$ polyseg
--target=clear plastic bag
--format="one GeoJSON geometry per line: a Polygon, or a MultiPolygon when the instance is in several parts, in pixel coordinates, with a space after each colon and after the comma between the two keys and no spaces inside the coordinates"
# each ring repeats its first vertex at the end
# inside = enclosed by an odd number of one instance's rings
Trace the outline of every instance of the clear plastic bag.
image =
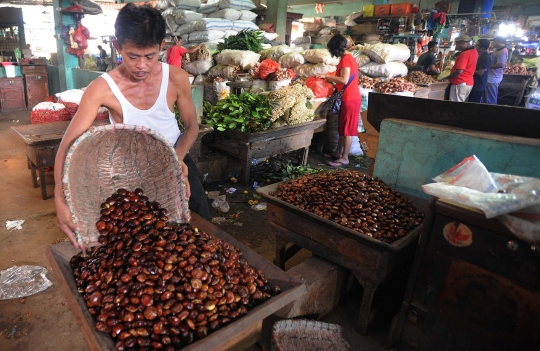
{"type": "Polygon", "coordinates": [[[462,186],[485,193],[493,192],[497,192],[498,190],[493,179],[484,165],[475,155],[463,159],[460,163],[432,179],[439,183],[447,183],[458,186],[462,186]]]}
{"type": "Polygon", "coordinates": [[[46,274],[49,271],[45,268],[40,266],[33,266],[25,265],[23,266],[14,266],[6,270],[0,271],[0,300],[3,300],[19,298],[35,294],[45,290],[52,285],[51,281],[47,279],[46,274]]]}
{"type": "Polygon", "coordinates": [[[218,195],[210,193],[209,192],[208,198],[214,200],[212,203],[212,207],[219,211],[223,213],[227,213],[230,209],[230,206],[226,200],[226,195],[218,195]]]}

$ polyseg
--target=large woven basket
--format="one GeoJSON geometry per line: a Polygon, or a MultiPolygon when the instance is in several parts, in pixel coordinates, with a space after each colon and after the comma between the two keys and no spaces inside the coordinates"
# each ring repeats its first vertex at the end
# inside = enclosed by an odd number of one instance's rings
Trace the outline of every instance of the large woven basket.
{"type": "Polygon", "coordinates": [[[315,321],[303,320],[283,320],[275,323],[273,327],[272,338],[271,351],[351,351],[350,346],[341,334],[341,328],[339,325],[315,321]]]}
{"type": "Polygon", "coordinates": [[[167,209],[169,220],[179,222],[190,222],[190,215],[185,185],[181,177],[181,170],[176,152],[170,142],[158,133],[143,127],[119,124],[92,127],[75,141],[68,151],[65,162],[63,177],[63,187],[65,197],[75,223],[79,224],[80,230],[77,234],[78,243],[86,245],[96,245],[99,234],[95,225],[100,217],[100,205],[109,197],[120,188],[131,190],[141,187],[150,201],[158,201],[162,207],[167,209]]]}

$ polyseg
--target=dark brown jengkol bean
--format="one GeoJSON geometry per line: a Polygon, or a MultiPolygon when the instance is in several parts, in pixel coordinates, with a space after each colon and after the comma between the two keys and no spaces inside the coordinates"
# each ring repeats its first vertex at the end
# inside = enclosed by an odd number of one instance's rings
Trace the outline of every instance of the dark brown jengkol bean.
{"type": "Polygon", "coordinates": [[[246,305],[249,309],[270,298],[269,292],[276,294],[282,291],[278,286],[270,287],[262,271],[256,271],[246,263],[238,249],[189,225],[168,222],[167,211],[156,202],[149,202],[140,188],[132,192],[125,189],[120,189],[96,209],[101,215],[96,227],[100,234],[99,241],[103,246],[93,248],[89,256],[84,257],[80,254],[72,258],[71,262],[78,290],[82,294],[90,313],[96,317],[96,330],[111,334],[115,341],[115,350],[127,350],[135,347],[174,350],[204,337],[247,313],[246,305]]]}
{"type": "Polygon", "coordinates": [[[424,214],[416,210],[409,199],[387,186],[377,177],[373,178],[366,174],[354,171],[343,170],[334,172],[326,172],[308,175],[280,184],[276,194],[271,194],[284,201],[355,231],[385,242],[390,243],[404,236],[423,221],[424,214]]]}

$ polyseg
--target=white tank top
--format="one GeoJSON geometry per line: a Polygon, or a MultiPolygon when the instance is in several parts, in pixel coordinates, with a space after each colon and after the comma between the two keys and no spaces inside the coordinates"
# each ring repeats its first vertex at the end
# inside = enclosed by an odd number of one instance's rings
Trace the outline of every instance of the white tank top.
{"type": "MultiPolygon", "coordinates": [[[[125,98],[116,84],[107,72],[100,76],[105,79],[113,93],[120,103],[122,110],[123,120],[123,124],[142,126],[149,128],[159,133],[174,145],[177,141],[181,133],[178,126],[174,113],[169,110],[167,102],[167,93],[169,78],[169,65],[162,62],[162,81],[159,95],[155,103],[150,109],[144,110],[139,109],[134,106],[125,98]]],[[[109,118],[112,125],[116,123],[109,112],[109,118]]]]}

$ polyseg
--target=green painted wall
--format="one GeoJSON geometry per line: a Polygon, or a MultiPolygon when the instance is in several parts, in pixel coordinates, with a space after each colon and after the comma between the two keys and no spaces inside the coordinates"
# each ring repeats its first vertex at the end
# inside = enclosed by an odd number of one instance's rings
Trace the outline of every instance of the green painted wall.
{"type": "Polygon", "coordinates": [[[86,87],[94,80],[103,74],[103,72],[85,70],[77,69],[72,69],[73,85],[73,89],[80,89],[86,87]]]}

